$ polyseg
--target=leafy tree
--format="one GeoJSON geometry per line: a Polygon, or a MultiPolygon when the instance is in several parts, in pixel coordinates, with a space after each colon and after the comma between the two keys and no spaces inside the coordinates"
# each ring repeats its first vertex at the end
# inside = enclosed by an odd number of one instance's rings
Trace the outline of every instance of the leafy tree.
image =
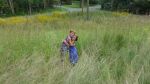
{"type": "Polygon", "coordinates": [[[15,14],[14,1],[15,0],[7,0],[8,3],[10,8],[13,15],[15,14]]]}
{"type": "Polygon", "coordinates": [[[127,11],[128,10],[132,12],[133,13],[140,14],[138,13],[142,14],[146,14],[145,13],[149,14],[150,10],[150,0],[99,0],[100,4],[101,2],[102,8],[103,9],[107,9],[115,11],[118,10],[120,11],[125,10],[127,11]]]}
{"type": "Polygon", "coordinates": [[[0,9],[2,13],[3,9],[4,8],[6,7],[6,1],[4,0],[0,0],[0,9]]]}

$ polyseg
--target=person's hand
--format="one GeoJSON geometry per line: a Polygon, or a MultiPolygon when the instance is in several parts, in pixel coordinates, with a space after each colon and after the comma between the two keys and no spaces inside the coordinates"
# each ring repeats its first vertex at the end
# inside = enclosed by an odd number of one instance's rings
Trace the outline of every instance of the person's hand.
{"type": "Polygon", "coordinates": [[[70,46],[74,46],[74,44],[70,44],[70,46]]]}

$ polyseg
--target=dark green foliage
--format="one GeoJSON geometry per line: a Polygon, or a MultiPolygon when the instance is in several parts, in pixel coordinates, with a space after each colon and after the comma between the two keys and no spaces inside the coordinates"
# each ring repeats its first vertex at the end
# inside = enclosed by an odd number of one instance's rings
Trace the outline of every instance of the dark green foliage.
{"type": "Polygon", "coordinates": [[[100,0],[101,6],[102,4],[102,9],[116,11],[116,10],[119,11],[123,11],[130,12],[136,14],[149,14],[150,10],[150,1],[148,0],[100,0]]]}
{"type": "Polygon", "coordinates": [[[58,2],[58,0],[53,1],[55,0],[0,0],[0,16],[4,16],[15,15],[26,14],[34,12],[39,12],[39,11],[47,8],[52,7],[52,6],[54,2],[58,2]]]}

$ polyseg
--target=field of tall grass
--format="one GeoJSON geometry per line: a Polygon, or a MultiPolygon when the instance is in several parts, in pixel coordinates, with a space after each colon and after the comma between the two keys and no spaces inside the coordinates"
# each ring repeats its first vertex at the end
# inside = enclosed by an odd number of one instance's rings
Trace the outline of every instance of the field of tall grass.
{"type": "Polygon", "coordinates": [[[65,14],[64,17],[60,17],[53,21],[49,21],[45,16],[43,23],[43,18],[37,19],[42,16],[38,16],[40,17],[33,16],[33,22],[29,23],[15,24],[0,24],[0,84],[150,84],[150,17],[146,16],[139,16],[127,14],[121,14],[102,11],[100,12],[94,12],[90,14],[91,16],[89,21],[86,21],[84,17],[79,13],[65,14]],[[59,52],[62,40],[67,36],[69,30],[75,30],[79,37],[79,41],[76,45],[78,49],[79,55],[79,59],[78,63],[74,67],[70,65],[69,60],[67,55],[64,65],[60,61],[60,54],[59,52]],[[38,19],[38,22],[34,21],[38,19]]]}

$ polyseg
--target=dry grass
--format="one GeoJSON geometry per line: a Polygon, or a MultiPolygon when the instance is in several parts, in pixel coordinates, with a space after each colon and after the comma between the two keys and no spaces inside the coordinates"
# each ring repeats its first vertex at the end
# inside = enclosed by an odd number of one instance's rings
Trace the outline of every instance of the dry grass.
{"type": "MultiPolygon", "coordinates": [[[[150,22],[149,17],[145,16],[136,16],[132,15],[124,16],[120,16],[112,15],[115,13],[105,12],[98,12],[94,13],[91,13],[91,21],[86,21],[78,14],[68,14],[62,18],[56,21],[51,22],[46,20],[49,16],[45,16],[37,15],[30,18],[40,17],[41,21],[24,24],[1,25],[0,30],[0,84],[149,84],[150,72],[150,36],[149,32],[150,30],[150,22]],[[64,67],[60,61],[60,56],[59,52],[61,41],[65,38],[68,32],[71,29],[75,30],[79,36],[79,40],[77,46],[79,53],[79,62],[75,67],[71,66],[68,60],[68,56],[66,56],[64,67]]],[[[52,18],[59,17],[56,13],[52,18]]],[[[8,19],[0,19],[1,22],[8,19]]]]}

